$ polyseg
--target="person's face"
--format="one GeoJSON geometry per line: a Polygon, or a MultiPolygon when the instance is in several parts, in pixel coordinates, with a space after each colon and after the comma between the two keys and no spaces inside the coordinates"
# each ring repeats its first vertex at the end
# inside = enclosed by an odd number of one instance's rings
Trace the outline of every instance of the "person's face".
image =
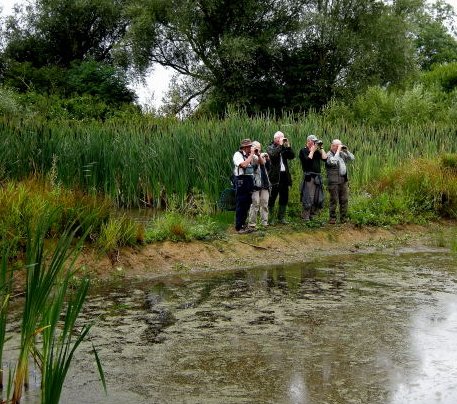
{"type": "Polygon", "coordinates": [[[274,142],[276,144],[282,144],[284,137],[284,135],[280,135],[280,136],[275,137],[274,142]]]}
{"type": "Polygon", "coordinates": [[[337,143],[332,143],[331,146],[331,150],[334,154],[337,151],[339,144],[337,143]]]}

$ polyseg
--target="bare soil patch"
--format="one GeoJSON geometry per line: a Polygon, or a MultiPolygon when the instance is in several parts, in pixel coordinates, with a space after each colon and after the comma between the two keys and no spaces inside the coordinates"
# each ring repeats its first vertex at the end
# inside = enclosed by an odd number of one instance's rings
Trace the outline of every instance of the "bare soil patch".
{"type": "Polygon", "coordinates": [[[101,279],[115,276],[151,278],[186,272],[211,271],[246,268],[254,266],[283,264],[309,260],[328,255],[351,254],[383,250],[400,246],[409,246],[437,243],[438,235],[456,228],[454,223],[441,223],[425,226],[409,225],[386,228],[370,227],[358,228],[348,224],[335,226],[327,225],[321,228],[298,231],[286,226],[277,227],[244,235],[228,233],[224,239],[207,241],[177,242],[161,242],[135,248],[124,248],[107,255],[87,249],[82,253],[78,263],[101,279]]]}

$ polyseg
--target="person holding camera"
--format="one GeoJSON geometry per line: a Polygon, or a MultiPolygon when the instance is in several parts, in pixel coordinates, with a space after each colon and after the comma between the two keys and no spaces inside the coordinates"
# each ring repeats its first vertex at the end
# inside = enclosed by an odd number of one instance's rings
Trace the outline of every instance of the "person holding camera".
{"type": "Polygon", "coordinates": [[[235,201],[235,230],[239,233],[245,233],[250,231],[246,226],[246,222],[252,199],[251,195],[254,189],[254,183],[253,178],[254,168],[253,166],[254,162],[255,150],[250,139],[245,139],[241,141],[239,150],[233,155],[234,171],[235,201]]]}
{"type": "Polygon", "coordinates": [[[295,154],[291,147],[291,144],[282,131],[277,131],[274,135],[273,142],[268,146],[267,151],[271,164],[269,173],[269,177],[271,184],[271,191],[268,204],[270,215],[272,219],[275,202],[279,194],[278,211],[277,218],[279,223],[283,224],[287,224],[285,217],[289,196],[289,187],[293,184],[289,170],[288,161],[295,158],[295,154]]]}
{"type": "Polygon", "coordinates": [[[336,214],[337,206],[339,205],[340,222],[343,223],[347,221],[348,201],[349,188],[348,183],[347,163],[354,160],[356,158],[339,139],[334,139],[331,144],[331,146],[326,163],[328,190],[330,198],[329,207],[330,224],[336,224],[336,214]]]}
{"type": "Polygon", "coordinates": [[[300,191],[302,206],[302,219],[309,222],[322,209],[324,201],[324,194],[322,177],[321,172],[321,163],[327,159],[327,154],[322,147],[324,143],[313,134],[308,136],[306,145],[300,152],[299,156],[301,163],[304,176],[300,191]]]}
{"type": "Polygon", "coordinates": [[[249,213],[248,228],[255,231],[258,213],[260,212],[261,225],[265,227],[268,226],[268,216],[269,210],[268,206],[270,191],[270,183],[268,175],[268,171],[271,164],[267,153],[261,153],[261,144],[254,140],[253,145],[255,154],[253,159],[254,171],[254,190],[252,194],[252,201],[249,213]]]}

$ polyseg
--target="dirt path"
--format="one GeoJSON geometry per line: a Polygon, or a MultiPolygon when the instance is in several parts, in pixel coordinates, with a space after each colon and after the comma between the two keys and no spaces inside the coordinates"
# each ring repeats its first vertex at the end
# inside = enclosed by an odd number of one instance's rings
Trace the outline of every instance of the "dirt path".
{"type": "Polygon", "coordinates": [[[149,278],[176,273],[244,268],[260,265],[270,265],[303,261],[328,255],[369,252],[389,248],[394,249],[399,246],[440,245],[456,235],[456,223],[442,223],[425,226],[410,225],[387,228],[357,228],[349,224],[341,226],[333,226],[327,225],[318,229],[308,229],[297,231],[285,226],[272,228],[266,231],[243,235],[229,233],[223,240],[183,242],[162,242],[136,248],[124,248],[108,256],[87,249],[82,253],[79,261],[89,272],[94,273],[100,278],[123,277],[140,277],[149,278]]]}

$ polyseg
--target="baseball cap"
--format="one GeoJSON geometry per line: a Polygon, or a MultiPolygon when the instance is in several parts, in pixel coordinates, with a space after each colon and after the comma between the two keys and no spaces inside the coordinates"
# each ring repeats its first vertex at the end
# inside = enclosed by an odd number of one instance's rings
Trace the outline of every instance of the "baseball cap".
{"type": "Polygon", "coordinates": [[[313,133],[311,136],[310,134],[307,138],[307,141],[317,141],[318,139],[313,133]]]}

